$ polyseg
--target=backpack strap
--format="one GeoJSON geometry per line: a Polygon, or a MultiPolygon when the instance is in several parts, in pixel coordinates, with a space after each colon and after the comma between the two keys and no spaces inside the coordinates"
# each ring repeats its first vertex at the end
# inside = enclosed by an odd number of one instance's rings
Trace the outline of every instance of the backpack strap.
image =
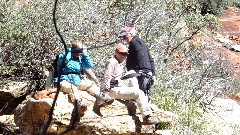
{"type": "Polygon", "coordinates": [[[53,78],[57,78],[58,77],[57,66],[57,62],[59,58],[59,55],[57,55],[56,58],[55,58],[53,63],[52,64],[53,69],[54,73],[53,74],[53,78]]]}
{"type": "Polygon", "coordinates": [[[84,72],[82,62],[86,60],[85,59],[84,57],[80,57],[79,60],[80,65],[81,69],[80,68],[81,72],[80,70],[80,75],[84,75],[84,72]]]}
{"type": "Polygon", "coordinates": [[[139,73],[131,73],[133,74],[129,74],[121,77],[120,79],[123,80],[135,77],[139,77],[143,75],[139,73]]]}
{"type": "MultiPolygon", "coordinates": [[[[83,75],[84,73],[83,66],[82,65],[82,61],[84,61],[84,58],[82,57],[81,56],[78,60],[81,67],[80,71],[81,70],[80,72],[65,72],[61,74],[63,75],[72,74],[76,74],[83,75]]],[[[57,55],[53,63],[52,64],[53,70],[54,68],[54,73],[53,77],[56,78],[58,77],[58,73],[57,68],[58,64],[57,66],[57,62],[59,59],[59,55],[57,55]]],[[[61,68],[64,68],[65,67],[67,63],[64,63],[63,67],[61,68]]],[[[67,52],[68,53],[71,51],[67,52]]]]}
{"type": "Polygon", "coordinates": [[[152,76],[144,72],[140,73],[132,73],[121,77],[120,79],[123,80],[135,77],[138,77],[143,76],[147,78],[151,78],[152,76]]]}
{"type": "Polygon", "coordinates": [[[141,72],[143,73],[134,73],[126,75],[120,78],[122,80],[123,80],[135,77],[144,77],[143,84],[139,84],[139,86],[141,89],[142,91],[143,89],[144,94],[147,95],[150,93],[150,88],[152,84],[151,82],[152,78],[153,77],[145,72],[141,72]]]}

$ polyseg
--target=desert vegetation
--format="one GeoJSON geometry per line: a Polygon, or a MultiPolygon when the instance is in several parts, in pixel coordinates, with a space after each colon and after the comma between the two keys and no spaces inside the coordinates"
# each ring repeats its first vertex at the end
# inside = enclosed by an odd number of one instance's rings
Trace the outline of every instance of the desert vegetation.
{"type": "MultiPolygon", "coordinates": [[[[148,45],[151,53],[154,56],[156,69],[156,79],[155,83],[151,89],[151,100],[162,109],[178,114],[180,118],[177,122],[174,131],[177,134],[212,134],[206,128],[209,121],[202,116],[207,104],[211,104],[211,100],[216,97],[223,97],[228,94],[233,94],[239,91],[238,83],[225,68],[227,65],[222,60],[217,58],[211,53],[203,53],[200,51],[207,48],[201,45],[196,46],[192,38],[196,35],[209,35],[216,30],[222,28],[217,24],[219,14],[228,6],[235,6],[239,7],[240,3],[238,0],[193,0],[189,1],[183,0],[98,0],[59,0],[56,10],[56,19],[57,25],[62,36],[67,45],[74,39],[82,39],[85,45],[89,48],[88,51],[94,62],[94,71],[100,80],[102,78],[105,60],[112,55],[112,51],[114,48],[114,42],[119,42],[118,35],[121,27],[128,25],[136,28],[138,36],[142,38],[148,45]]],[[[65,49],[57,33],[53,23],[53,9],[54,1],[45,0],[39,1],[31,1],[15,4],[11,1],[7,0],[1,0],[0,11],[0,88],[6,85],[11,81],[23,81],[29,84],[25,91],[18,91],[22,94],[30,94],[37,90],[44,89],[44,82],[46,78],[43,72],[48,70],[56,55],[65,49]]]]}

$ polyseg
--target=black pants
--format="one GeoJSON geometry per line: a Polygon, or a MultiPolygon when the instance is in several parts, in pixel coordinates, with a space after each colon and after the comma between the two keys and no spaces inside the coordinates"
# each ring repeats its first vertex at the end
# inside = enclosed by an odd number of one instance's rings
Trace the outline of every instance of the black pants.
{"type": "Polygon", "coordinates": [[[142,76],[138,76],[140,77],[137,77],[139,86],[139,90],[140,89],[144,91],[145,95],[148,95],[150,90],[150,83],[149,85],[151,77],[142,76]]]}

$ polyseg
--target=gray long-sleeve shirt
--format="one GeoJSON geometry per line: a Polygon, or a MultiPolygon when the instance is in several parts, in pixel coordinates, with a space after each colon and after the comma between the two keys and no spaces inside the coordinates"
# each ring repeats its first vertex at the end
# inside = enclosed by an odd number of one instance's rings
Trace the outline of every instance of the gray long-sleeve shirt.
{"type": "Polygon", "coordinates": [[[103,79],[104,83],[103,84],[103,88],[106,89],[110,89],[110,82],[112,78],[116,78],[114,79],[119,81],[119,83],[121,82],[120,79],[122,76],[123,72],[123,68],[124,68],[123,64],[118,62],[114,56],[113,58],[111,58],[108,60],[107,61],[105,65],[105,69],[103,79]]]}

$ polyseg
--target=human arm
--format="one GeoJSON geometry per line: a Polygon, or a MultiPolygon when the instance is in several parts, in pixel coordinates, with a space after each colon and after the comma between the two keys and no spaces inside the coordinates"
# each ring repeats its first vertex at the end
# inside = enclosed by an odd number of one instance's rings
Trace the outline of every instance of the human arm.
{"type": "Polygon", "coordinates": [[[80,59],[82,64],[82,68],[85,69],[92,68],[93,67],[93,63],[90,57],[87,52],[83,52],[83,53],[80,59]]]}
{"type": "Polygon", "coordinates": [[[113,77],[112,76],[113,71],[114,67],[112,63],[111,64],[110,60],[108,60],[105,65],[105,67],[103,79],[103,87],[105,90],[109,90],[111,87],[110,86],[110,82],[113,77]]]}
{"type": "Polygon", "coordinates": [[[149,52],[149,50],[145,43],[140,39],[136,37],[131,41],[132,43],[132,48],[131,48],[135,54],[135,58],[134,56],[136,63],[135,61],[135,66],[134,70],[144,70],[148,72],[150,71],[154,73],[155,69],[154,67],[154,63],[153,63],[154,61],[149,52]]]}
{"type": "Polygon", "coordinates": [[[99,86],[99,82],[93,71],[89,68],[85,69],[84,70],[85,75],[86,74],[89,79],[90,80],[94,81],[97,86],[99,86]]]}
{"type": "Polygon", "coordinates": [[[131,56],[131,63],[129,63],[131,68],[130,69],[138,70],[143,68],[141,67],[145,67],[143,62],[145,62],[144,59],[145,57],[146,59],[144,52],[145,46],[143,45],[145,45],[139,38],[135,37],[134,37],[131,42],[131,45],[129,47],[129,51],[130,53],[128,57],[131,56]]]}
{"type": "Polygon", "coordinates": [[[84,52],[83,53],[81,57],[82,67],[84,72],[87,76],[89,80],[93,80],[91,81],[95,82],[96,85],[99,86],[99,82],[97,78],[91,68],[93,67],[93,65],[92,61],[90,57],[87,53],[86,51],[84,52]]]}
{"type": "Polygon", "coordinates": [[[155,68],[154,59],[150,54],[149,52],[149,59],[151,67],[152,75],[153,77],[155,74],[155,68]]]}

